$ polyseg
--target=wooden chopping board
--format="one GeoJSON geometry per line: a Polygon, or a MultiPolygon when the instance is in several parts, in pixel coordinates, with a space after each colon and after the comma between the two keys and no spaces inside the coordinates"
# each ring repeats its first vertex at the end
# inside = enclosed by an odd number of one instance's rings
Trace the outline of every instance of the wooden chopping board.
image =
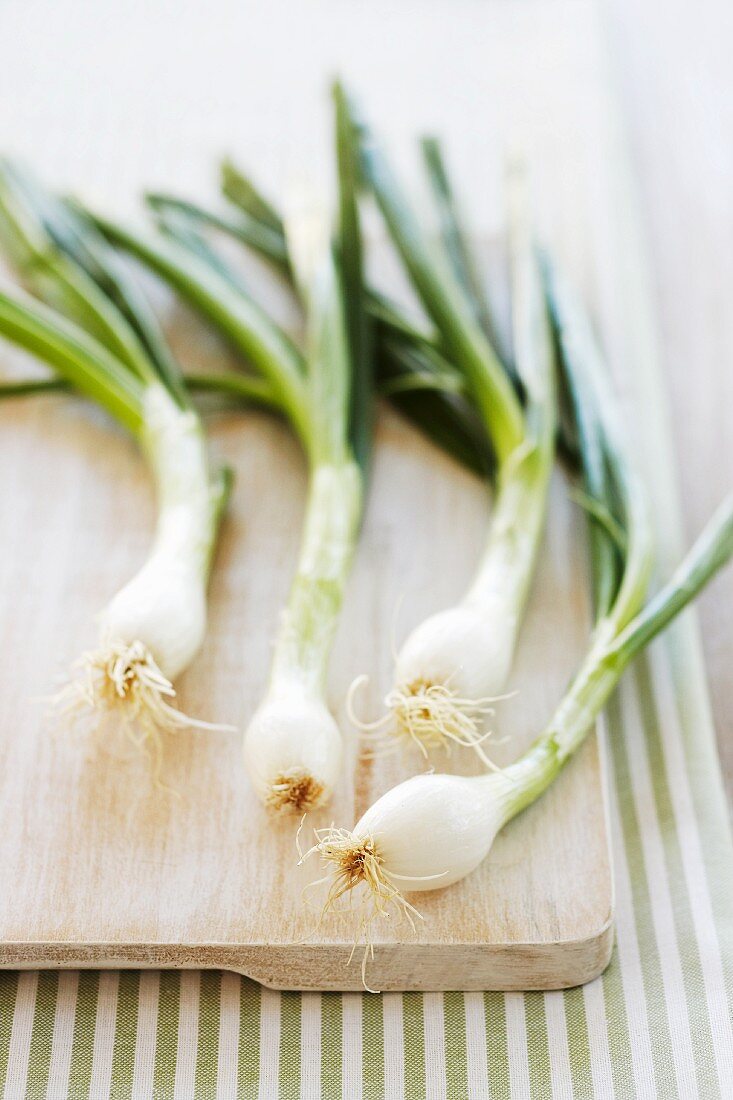
{"type": "MultiPolygon", "coordinates": [[[[361,989],[360,956],[350,966],[352,928],[304,907],[302,890],[318,869],[297,867],[293,821],[272,825],[251,794],[241,768],[238,736],[187,732],[165,740],[161,777],[178,795],[163,793],[152,780],[150,765],[119,738],[53,736],[43,699],[66,664],[94,640],[93,616],[144,558],[154,515],[148,478],[131,442],[92,410],[65,398],[0,408],[2,572],[0,619],[4,658],[0,727],[0,966],[204,966],[232,968],[279,989],[361,989]]],[[[542,227],[594,303],[623,394],[637,414],[644,327],[629,325],[628,198],[616,171],[601,180],[602,167],[622,160],[595,27],[583,3],[489,5],[491,24],[467,4],[486,36],[480,67],[468,25],[459,32],[469,63],[472,121],[459,130],[454,159],[459,179],[469,176],[469,199],[481,198],[481,228],[490,235],[499,224],[498,171],[471,172],[477,158],[497,165],[501,145],[522,148],[532,165],[542,227]]],[[[407,927],[376,927],[368,980],[373,988],[407,990],[560,988],[591,979],[607,965],[612,945],[613,899],[601,746],[593,735],[549,793],[501,834],[484,866],[459,885],[418,897],[423,920],[413,935],[407,927]]],[[[384,410],[379,422],[374,476],[366,522],[333,658],[330,699],[349,743],[342,783],[331,806],[306,824],[353,823],[381,792],[425,766],[419,757],[365,762],[344,714],[343,697],[354,677],[367,670],[372,680],[360,703],[368,715],[377,714],[390,683],[393,639],[462,593],[480,552],[489,508],[483,486],[435,451],[394,415],[384,410]]],[[[179,686],[184,711],[243,729],[265,686],[271,640],[294,565],[305,484],[302,458],[285,429],[255,414],[225,416],[211,423],[212,452],[235,466],[238,482],[211,584],[210,631],[201,657],[179,686]]],[[[588,624],[582,519],[559,476],[553,491],[552,516],[513,678],[516,695],[497,707],[495,760],[513,760],[541,729],[583,650],[588,624]]],[[[135,178],[196,189],[216,150],[192,120],[193,142],[176,129],[159,161],[135,161],[135,178]]],[[[423,51],[415,87],[388,124],[396,136],[432,120],[451,134],[451,119],[419,102],[432,58],[423,51]]],[[[171,338],[185,362],[219,364],[224,353],[168,302],[171,338]]],[[[337,26],[300,73],[316,107],[343,32],[337,26]]],[[[88,152],[78,174],[123,203],[113,171],[88,152]]],[[[354,43],[354,78],[380,118],[379,94],[370,98],[368,45],[354,43]]],[[[472,760],[457,754],[435,765],[468,772],[472,760]]],[[[376,274],[389,283],[395,276],[386,262],[376,274]]],[[[335,10],[322,1],[316,20],[335,10]]]]}

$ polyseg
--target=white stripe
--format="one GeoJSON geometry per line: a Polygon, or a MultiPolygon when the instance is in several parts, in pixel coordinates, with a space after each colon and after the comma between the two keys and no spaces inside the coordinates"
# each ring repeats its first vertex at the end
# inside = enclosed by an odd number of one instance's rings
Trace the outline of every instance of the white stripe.
{"type": "Polygon", "coordinates": [[[241,977],[237,974],[230,972],[223,972],[221,976],[220,995],[220,1011],[216,1094],[217,1100],[237,1100],[237,1084],[240,1011],[241,977]]]}
{"type": "Polygon", "coordinates": [[[658,694],[660,735],[664,746],[665,765],[677,829],[677,833],[695,932],[699,948],[718,1075],[723,1097],[733,1096],[733,1030],[726,993],[721,952],[706,873],[699,829],[685,762],[683,738],[669,665],[661,646],[653,646],[650,652],[658,694]]]}
{"type": "Polygon", "coordinates": [[[157,1020],[160,986],[160,970],[145,970],[140,972],[138,996],[138,1007],[132,1093],[132,1100],[148,1100],[153,1095],[157,1033],[157,1020]]]}
{"type": "Polygon", "coordinates": [[[271,1100],[278,1095],[279,1060],[281,1019],[281,997],[280,992],[263,987],[261,993],[260,1023],[259,1083],[258,1100],[271,1100]]]}
{"type": "Polygon", "coordinates": [[[382,995],[384,1050],[384,1092],[392,1100],[404,1100],[404,1047],[403,1024],[403,1005],[402,994],[390,993],[382,995]]]}
{"type": "Polygon", "coordinates": [[[466,1027],[467,1077],[468,1093],[472,1100],[489,1100],[488,1069],[486,1041],[486,1024],[483,994],[475,992],[466,992],[464,996],[466,1027]]]}
{"type": "Polygon", "coordinates": [[[8,1058],[8,1065],[4,1093],[5,1100],[19,1100],[26,1095],[26,1084],[38,982],[38,971],[30,971],[19,974],[8,1058]]]}
{"type": "Polygon", "coordinates": [[[195,1100],[195,1083],[198,1046],[198,1026],[201,972],[196,970],[184,970],[180,975],[179,1015],[178,1026],[174,1091],[174,1100],[195,1100]]]}
{"type": "Polygon", "coordinates": [[[58,986],[48,1084],[46,1094],[47,1100],[67,1100],[69,1093],[69,1080],[79,979],[79,971],[61,971],[58,977],[58,986]]]}
{"type": "Polygon", "coordinates": [[[573,1100],[572,1077],[569,1056],[567,1025],[564,994],[561,990],[544,993],[544,1004],[547,1032],[550,1072],[550,1081],[553,1100],[573,1100]]]}
{"type": "Polygon", "coordinates": [[[301,1089],[300,1093],[302,1100],[320,1100],[321,1092],[320,1070],[321,1058],[321,995],[317,993],[302,993],[301,998],[301,1089]]]}
{"type": "Polygon", "coordinates": [[[643,726],[635,690],[628,689],[621,692],[622,709],[625,716],[622,729],[628,755],[633,797],[639,825],[646,877],[649,890],[653,922],[659,955],[671,1041],[671,1052],[679,1093],[687,1100],[695,1100],[698,1094],[683,975],[674,922],[674,915],[667,874],[664,849],[655,805],[645,741],[640,732],[643,726]]]}
{"type": "Polygon", "coordinates": [[[590,1057],[590,1066],[595,1100],[603,1100],[614,1096],[612,1068],[608,1040],[608,1032],[602,978],[598,977],[583,987],[583,993],[590,1057]]]}
{"type": "Polygon", "coordinates": [[[99,980],[90,1087],[90,1098],[107,1097],[110,1092],[119,983],[119,971],[101,971],[99,980]]]}
{"type": "Polygon", "coordinates": [[[530,1095],[530,1086],[524,994],[509,992],[504,995],[505,1007],[510,1094],[512,1100],[526,1100],[530,1095]]]}
{"type": "Polygon", "coordinates": [[[615,780],[608,783],[614,872],[616,927],[616,947],[625,1005],[636,1096],[641,1099],[656,1096],[656,1087],[649,1024],[649,1018],[637,932],[630,875],[627,861],[615,780]]]}
{"type": "Polygon", "coordinates": [[[445,1032],[444,999],[443,993],[432,992],[423,994],[423,1015],[425,1058],[426,1100],[444,1100],[447,1093],[445,1049],[445,1032]]]}
{"type": "Polygon", "coordinates": [[[361,1100],[363,1079],[362,1056],[363,1029],[362,1014],[362,994],[344,993],[342,997],[342,1086],[343,1096],[355,1100],[361,1100]]]}

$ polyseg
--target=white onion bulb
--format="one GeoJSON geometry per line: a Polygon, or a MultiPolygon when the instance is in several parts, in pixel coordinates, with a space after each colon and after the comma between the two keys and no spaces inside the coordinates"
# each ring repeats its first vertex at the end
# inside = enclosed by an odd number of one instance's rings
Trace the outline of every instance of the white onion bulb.
{"type": "Polygon", "coordinates": [[[403,882],[409,891],[425,891],[451,885],[474,870],[485,858],[505,817],[505,795],[512,785],[499,773],[474,777],[430,774],[415,776],[390,790],[373,804],[354,827],[353,836],[361,841],[370,837],[379,853],[385,874],[395,883],[403,882]]]}
{"type": "Polygon", "coordinates": [[[247,730],[244,741],[244,758],[247,771],[259,797],[268,808],[278,811],[303,813],[328,799],[339,774],[342,755],[342,740],[338,726],[321,697],[295,685],[270,692],[256,712],[247,730]]]}
{"type": "Polygon", "coordinates": [[[75,717],[82,713],[114,713],[138,740],[189,726],[216,728],[185,716],[171,704],[176,696],[172,681],[188,667],[203,643],[206,626],[206,587],[209,562],[217,530],[220,489],[210,482],[204,435],[197,415],[189,410],[182,410],[163,386],[149,386],[144,399],[144,447],[155,477],[158,502],[156,533],[151,555],[139,571],[114,597],[100,615],[100,641],[96,650],[86,653],[80,661],[80,673],[56,696],[60,711],[75,717]]]}
{"type": "Polygon", "coordinates": [[[373,804],[351,830],[332,828],[315,830],[316,844],[301,857],[301,861],[316,853],[325,864],[326,874],[311,885],[329,884],[323,909],[349,914],[369,947],[371,921],[381,916],[405,917],[412,927],[419,912],[404,896],[404,892],[423,892],[450,886],[472,872],[486,857],[500,828],[516,810],[518,786],[501,771],[474,777],[433,774],[415,776],[390,790],[373,804]]]}

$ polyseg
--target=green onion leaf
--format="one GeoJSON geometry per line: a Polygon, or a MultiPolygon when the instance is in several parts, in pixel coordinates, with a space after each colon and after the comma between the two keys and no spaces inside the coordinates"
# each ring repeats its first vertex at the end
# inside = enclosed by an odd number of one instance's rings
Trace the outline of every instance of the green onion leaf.
{"type": "Polygon", "coordinates": [[[0,291],[0,334],[45,361],[76,388],[104,407],[121,423],[137,435],[142,427],[143,384],[102,345],[74,323],[37,302],[22,302],[0,291]]]}
{"type": "Polygon", "coordinates": [[[434,251],[399,186],[384,155],[363,121],[357,117],[352,103],[345,96],[354,128],[359,132],[362,171],[374,194],[392,238],[426,310],[440,333],[445,352],[456,367],[464,372],[476,403],[482,414],[500,460],[505,459],[524,439],[524,422],[520,403],[501,363],[479,326],[447,259],[434,251]]]}

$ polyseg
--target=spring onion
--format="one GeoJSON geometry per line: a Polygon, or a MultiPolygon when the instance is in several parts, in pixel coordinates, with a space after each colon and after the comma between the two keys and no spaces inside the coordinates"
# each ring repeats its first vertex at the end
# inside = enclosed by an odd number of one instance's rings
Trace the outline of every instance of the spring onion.
{"type": "Polygon", "coordinates": [[[57,697],[59,708],[73,719],[86,712],[96,719],[117,718],[139,743],[150,742],[157,748],[160,733],[189,727],[218,728],[187,717],[175,707],[174,681],[191,664],[203,641],[206,624],[206,588],[219,526],[232,481],[227,469],[211,476],[202,424],[191,404],[181,376],[146,303],[105,242],[13,166],[4,162],[0,167],[0,238],[5,253],[28,288],[48,305],[3,294],[0,298],[0,333],[46,362],[62,380],[101,405],[136,436],[151,469],[157,492],[157,525],[152,550],[144,565],[101,612],[99,644],[78,661],[78,671],[57,697]]]}
{"type": "Polygon", "coordinates": [[[364,124],[360,122],[362,171],[378,203],[392,239],[423,306],[435,326],[443,352],[461,375],[496,454],[495,497],[485,550],[470,588],[458,605],[430,616],[408,636],[397,656],[394,687],[386,698],[387,716],[363,727],[377,732],[390,726],[398,737],[414,742],[426,756],[429,748],[455,743],[472,746],[487,764],[482,721],[507,681],[543,529],[556,430],[554,350],[539,278],[529,240],[527,220],[514,199],[513,326],[516,365],[527,399],[523,409],[509,376],[477,320],[474,302],[447,251],[432,247],[398,185],[385,158],[364,124]]]}
{"type": "Polygon", "coordinates": [[[585,492],[596,506],[589,509],[596,617],[587,653],[565,695],[542,734],[517,761],[502,770],[469,777],[428,773],[408,779],[375,801],[352,830],[330,828],[316,831],[316,844],[302,858],[317,853],[325,862],[329,887],[326,908],[338,908],[337,901],[358,887],[363,903],[363,932],[375,916],[398,912],[412,919],[417,912],[402,894],[446,887],[468,875],[485,859],[499,830],[545,791],[580,746],[630,661],[688,604],[733,554],[733,496],[722,504],[670,580],[645,604],[652,549],[645,499],[622,439],[598,352],[587,321],[571,290],[551,269],[548,278],[551,307],[560,340],[565,371],[573,401],[585,476],[585,492]]]}
{"type": "Polygon", "coordinates": [[[304,303],[307,334],[304,354],[252,299],[240,278],[207,242],[190,231],[152,239],[98,218],[103,232],[163,277],[229,340],[242,357],[270,383],[283,412],[302,443],[309,465],[309,483],[302,542],[295,577],[277,636],[267,692],[250,723],[244,742],[245,765],[261,801],[275,812],[303,812],[328,800],[341,767],[342,736],[325,700],[328,661],[360,525],[371,436],[371,358],[368,327],[362,303],[361,247],[356,199],[356,163],[350,124],[340,98],[336,96],[336,140],[338,175],[338,226],[334,241],[319,204],[296,208],[286,226],[288,262],[304,303]]]}
{"type": "Polygon", "coordinates": [[[348,425],[350,367],[345,293],[346,275],[343,251],[337,261],[331,245],[328,219],[307,210],[295,212],[289,227],[289,244],[305,291],[308,332],[308,374],[314,427],[308,508],[302,547],[294,582],[276,644],[268,693],[248,727],[244,744],[245,765],[261,797],[273,807],[303,811],[327,798],[337,778],[341,761],[341,736],[323,700],[327,662],[360,522],[363,494],[362,471],[356,458],[358,443],[367,449],[368,437],[349,440],[348,425]]]}

